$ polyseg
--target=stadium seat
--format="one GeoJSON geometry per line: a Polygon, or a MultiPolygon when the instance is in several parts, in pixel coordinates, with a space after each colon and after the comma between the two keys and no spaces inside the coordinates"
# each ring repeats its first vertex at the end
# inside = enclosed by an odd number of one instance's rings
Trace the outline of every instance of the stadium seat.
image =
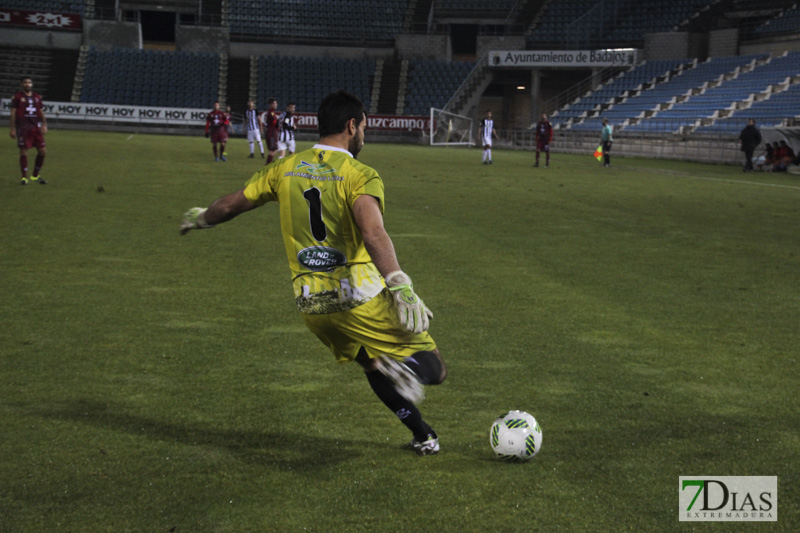
{"type": "Polygon", "coordinates": [[[203,99],[196,98],[194,93],[198,88],[204,95],[215,95],[219,81],[219,57],[215,54],[197,54],[192,52],[154,51],[127,49],[115,49],[109,52],[100,52],[95,49],[89,49],[83,87],[97,87],[102,90],[96,93],[84,89],[80,99],[84,102],[179,107],[209,107],[215,96],[203,99]],[[127,87],[118,86],[108,87],[108,80],[130,80],[127,87]],[[131,92],[138,87],[139,93],[131,92]]]}
{"type": "Polygon", "coordinates": [[[268,98],[275,97],[281,106],[290,100],[295,102],[298,110],[315,110],[326,93],[345,87],[365,102],[370,102],[371,86],[371,79],[375,69],[375,60],[321,58],[267,57],[261,55],[258,59],[258,89],[257,100],[260,108],[265,108],[268,98]],[[307,80],[324,79],[325,84],[309,84],[307,80]]]}
{"type": "Polygon", "coordinates": [[[297,37],[308,39],[347,39],[351,41],[357,38],[380,40],[391,40],[401,30],[404,15],[408,8],[408,0],[386,0],[382,2],[363,2],[343,1],[338,3],[337,10],[333,11],[321,0],[309,0],[304,3],[302,11],[298,9],[297,2],[290,0],[275,0],[268,2],[251,2],[247,0],[230,0],[229,7],[231,20],[246,21],[247,24],[238,24],[230,26],[233,34],[297,37]],[[329,17],[307,17],[305,13],[329,13],[329,17]]]}

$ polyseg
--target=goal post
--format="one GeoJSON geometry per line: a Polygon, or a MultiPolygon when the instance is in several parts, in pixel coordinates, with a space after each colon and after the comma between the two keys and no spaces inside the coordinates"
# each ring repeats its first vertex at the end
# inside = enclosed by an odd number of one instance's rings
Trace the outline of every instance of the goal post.
{"type": "Polygon", "coordinates": [[[430,145],[435,146],[468,146],[473,145],[472,132],[473,119],[439,109],[431,108],[430,113],[429,136],[430,134],[430,145]]]}

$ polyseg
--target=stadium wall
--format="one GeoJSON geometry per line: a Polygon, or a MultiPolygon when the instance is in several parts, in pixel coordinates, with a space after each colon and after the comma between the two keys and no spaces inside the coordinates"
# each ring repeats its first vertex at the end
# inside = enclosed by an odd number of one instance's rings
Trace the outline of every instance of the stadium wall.
{"type": "Polygon", "coordinates": [[[401,34],[396,37],[395,41],[395,45],[401,58],[406,59],[422,59],[450,61],[452,58],[452,50],[451,41],[448,35],[444,34],[401,34]]]}
{"type": "Polygon", "coordinates": [[[787,39],[764,41],[749,43],[741,43],[740,50],[741,55],[761,53],[770,53],[777,57],[787,51],[793,51],[800,50],[800,34],[787,39]]]}
{"type": "Polygon", "coordinates": [[[116,47],[141,49],[143,44],[142,38],[141,25],[137,22],[125,22],[84,19],[84,43],[88,46],[92,46],[101,51],[109,51],[116,47]]]}
{"type": "Polygon", "coordinates": [[[237,58],[248,58],[252,56],[304,57],[331,57],[347,59],[361,59],[365,58],[378,59],[391,57],[394,53],[394,48],[381,48],[329,46],[266,44],[261,43],[230,42],[229,56],[237,58]]]}
{"type": "Polygon", "coordinates": [[[526,39],[524,35],[512,36],[478,35],[476,44],[477,50],[476,57],[480,58],[487,55],[490,51],[501,50],[505,51],[520,50],[525,50],[526,46],[526,39]]]}
{"type": "MultiPolygon", "coordinates": [[[[679,137],[663,138],[616,134],[612,152],[615,157],[638,157],[722,164],[742,164],[743,157],[735,137],[724,137],[706,136],[693,138],[679,137]]],[[[561,131],[555,133],[551,146],[552,153],[561,153],[582,154],[591,158],[600,143],[599,129],[597,133],[561,131]]],[[[535,132],[528,130],[506,130],[498,132],[499,139],[495,143],[495,148],[535,151],[535,132]]]]}
{"type": "Polygon", "coordinates": [[[60,49],[79,49],[82,43],[82,33],[77,31],[50,31],[39,29],[9,28],[3,28],[2,33],[2,42],[16,46],[25,47],[51,48],[60,49]]]}
{"type": "Polygon", "coordinates": [[[220,27],[176,25],[176,30],[175,41],[177,50],[199,52],[228,53],[230,43],[228,32],[220,27]]]}
{"type": "Polygon", "coordinates": [[[730,56],[734,56],[738,54],[739,46],[739,30],[735,28],[731,29],[714,30],[709,33],[708,57],[730,56]]]}
{"type": "Polygon", "coordinates": [[[708,47],[708,39],[707,34],[703,34],[686,32],[666,32],[662,33],[649,33],[645,35],[645,44],[643,54],[645,59],[650,61],[676,59],[691,57],[702,58],[707,57],[708,47]]]}

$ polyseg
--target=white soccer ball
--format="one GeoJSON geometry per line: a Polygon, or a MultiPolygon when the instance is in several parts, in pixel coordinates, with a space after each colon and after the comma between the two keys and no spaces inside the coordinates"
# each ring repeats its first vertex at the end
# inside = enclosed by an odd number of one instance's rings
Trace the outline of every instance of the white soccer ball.
{"type": "Polygon", "coordinates": [[[502,459],[512,461],[526,461],[532,458],[540,451],[542,444],[542,430],[534,417],[527,412],[516,410],[508,412],[497,419],[492,425],[490,431],[490,444],[495,453],[502,459]]]}

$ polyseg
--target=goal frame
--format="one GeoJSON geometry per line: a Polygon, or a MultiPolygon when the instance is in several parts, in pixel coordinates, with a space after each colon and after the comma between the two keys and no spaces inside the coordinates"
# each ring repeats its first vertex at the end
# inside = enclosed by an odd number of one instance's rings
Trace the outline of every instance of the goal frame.
{"type": "Polygon", "coordinates": [[[460,115],[440,109],[430,107],[429,133],[431,146],[473,146],[473,119],[465,116],[460,115]],[[443,119],[448,121],[448,127],[441,131],[445,131],[445,141],[440,141],[441,135],[440,129],[443,127],[442,121],[443,119]],[[462,126],[458,128],[454,129],[452,124],[454,119],[458,121],[462,126]],[[452,134],[456,140],[450,140],[452,134]]]}

